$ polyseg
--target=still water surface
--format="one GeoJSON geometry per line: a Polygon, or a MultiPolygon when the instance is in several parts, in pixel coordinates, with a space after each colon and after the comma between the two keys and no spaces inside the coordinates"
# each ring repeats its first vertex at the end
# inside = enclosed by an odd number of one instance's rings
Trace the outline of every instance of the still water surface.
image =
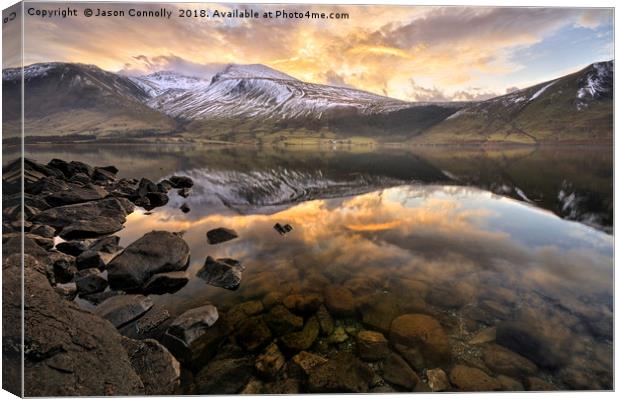
{"type": "Polygon", "coordinates": [[[612,153],[610,149],[524,149],[493,151],[447,149],[351,151],[337,150],[289,150],[242,148],[203,148],[176,146],[84,146],[30,147],[28,156],[45,162],[52,158],[83,161],[95,165],[114,164],[123,177],[146,177],[155,181],[173,174],[189,175],[196,184],[187,200],[171,191],[169,204],[148,213],[140,208],[128,217],[125,229],[118,233],[124,247],[151,230],[182,231],[191,249],[190,282],[178,292],[155,297],[156,302],[177,314],[210,301],[223,311],[243,301],[262,298],[271,293],[322,293],[325,286],[336,285],[348,287],[357,298],[372,298],[373,303],[360,305],[355,319],[337,321],[360,326],[379,308],[391,318],[412,311],[433,314],[448,332],[456,361],[485,367],[479,346],[468,343],[477,333],[504,320],[524,322],[547,340],[551,351],[563,355],[571,348],[559,371],[541,368],[538,375],[560,388],[610,389],[612,384],[613,263],[612,153]],[[234,258],[246,266],[240,288],[236,292],[208,285],[196,275],[209,255],[215,258],[234,258]],[[216,227],[233,228],[240,238],[215,246],[207,245],[205,232],[216,227]],[[282,237],[273,229],[274,223],[290,224],[294,230],[282,237]],[[185,215],[178,208],[185,202],[192,210],[185,215]]]}

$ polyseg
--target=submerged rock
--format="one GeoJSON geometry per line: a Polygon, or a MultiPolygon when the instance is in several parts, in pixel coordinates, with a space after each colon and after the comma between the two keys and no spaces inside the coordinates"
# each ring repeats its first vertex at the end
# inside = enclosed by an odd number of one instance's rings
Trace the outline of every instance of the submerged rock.
{"type": "Polygon", "coordinates": [[[316,367],[311,370],[308,380],[308,388],[310,392],[319,393],[364,393],[369,391],[369,383],[372,379],[374,374],[370,368],[353,355],[347,352],[340,352],[323,364],[316,367]]]}
{"type": "Polygon", "coordinates": [[[408,390],[413,390],[420,380],[417,374],[411,368],[404,359],[395,353],[391,353],[384,362],[383,372],[383,376],[386,381],[404,388],[408,390]]]}
{"type": "Polygon", "coordinates": [[[144,285],[143,292],[149,294],[158,294],[173,293],[184,287],[189,282],[189,277],[185,271],[178,271],[174,272],[159,273],[152,276],[144,285]]]}
{"type": "Polygon", "coordinates": [[[146,395],[173,395],[180,384],[181,367],[179,363],[169,351],[157,341],[152,339],[141,340],[141,341],[123,337],[122,343],[126,350],[132,366],[144,384],[146,395]]]}
{"type": "Polygon", "coordinates": [[[219,342],[221,336],[221,332],[215,325],[219,318],[218,310],[215,306],[209,304],[200,307],[188,310],[178,317],[171,323],[166,332],[162,341],[171,352],[177,357],[185,361],[202,356],[203,351],[210,352],[219,342]]]}
{"type": "Polygon", "coordinates": [[[295,355],[292,359],[293,363],[300,367],[305,374],[309,374],[314,368],[327,362],[329,360],[319,355],[304,351],[302,351],[295,355]]]}
{"type": "Polygon", "coordinates": [[[196,390],[196,394],[235,394],[245,387],[251,377],[254,366],[251,358],[247,357],[242,358],[224,359],[216,359],[211,361],[203,368],[198,373],[195,378],[196,390]]]}
{"type": "Polygon", "coordinates": [[[221,258],[216,260],[209,256],[208,256],[202,269],[196,275],[209,284],[215,286],[233,290],[237,289],[240,284],[243,270],[245,269],[238,261],[226,258],[221,258]]]}
{"type": "Polygon", "coordinates": [[[107,280],[103,277],[99,269],[95,268],[91,268],[89,269],[85,269],[78,272],[75,278],[75,281],[77,289],[80,294],[90,294],[97,293],[103,291],[107,288],[108,284],[107,280]]]}
{"type": "Polygon", "coordinates": [[[356,308],[356,302],[350,290],[341,286],[331,286],[326,288],[324,292],[325,304],[330,313],[339,316],[351,316],[355,314],[356,308]]]}
{"type": "Polygon", "coordinates": [[[92,201],[78,204],[62,206],[45,210],[35,216],[32,221],[36,223],[48,225],[60,230],[59,236],[64,239],[83,238],[89,238],[113,233],[121,230],[126,219],[126,215],[132,211],[131,207],[123,203],[123,199],[115,198],[106,198],[98,201],[92,201]]]}
{"type": "Polygon", "coordinates": [[[483,355],[484,361],[488,368],[497,373],[515,377],[520,377],[535,374],[538,370],[537,366],[529,360],[499,345],[489,345],[484,350],[483,355]]]}
{"type": "Polygon", "coordinates": [[[389,355],[390,353],[388,346],[388,342],[384,335],[378,332],[365,330],[359,332],[357,335],[357,341],[358,355],[362,360],[375,361],[383,359],[389,355]]]}
{"type": "Polygon", "coordinates": [[[390,333],[390,340],[394,343],[410,347],[418,347],[422,354],[427,367],[444,364],[451,358],[451,350],[448,338],[442,327],[438,321],[430,316],[422,314],[407,314],[397,317],[392,323],[390,333]]]}
{"type": "Polygon", "coordinates": [[[460,365],[455,365],[450,374],[450,379],[451,383],[462,391],[478,392],[491,391],[495,391],[501,389],[501,384],[494,378],[490,376],[483,371],[477,368],[460,365]]]}
{"type": "Polygon", "coordinates": [[[186,204],[188,203],[183,203],[180,207],[179,209],[184,213],[186,213],[190,212],[190,209],[188,205],[186,204]]]}
{"type": "Polygon", "coordinates": [[[184,176],[173,176],[168,179],[168,180],[172,186],[172,187],[177,189],[186,188],[190,188],[194,185],[193,181],[190,177],[184,176]]]}
{"type": "Polygon", "coordinates": [[[272,336],[271,332],[264,320],[263,316],[255,316],[244,320],[238,325],[235,335],[237,342],[246,349],[250,351],[254,351],[263,347],[271,340],[272,336]]]}
{"type": "Polygon", "coordinates": [[[258,372],[262,375],[270,378],[275,376],[285,364],[285,359],[278,347],[275,343],[271,343],[265,350],[264,352],[257,357],[256,361],[255,366],[258,372]]]}
{"type": "Polygon", "coordinates": [[[287,308],[282,305],[275,305],[265,316],[265,321],[273,332],[278,336],[284,335],[302,329],[303,325],[303,318],[292,314],[287,308]]]}
{"type": "Polygon", "coordinates": [[[114,326],[118,328],[136,319],[148,311],[154,305],[151,298],[140,295],[118,295],[105,300],[94,309],[94,313],[111,322],[114,326]]]}
{"type": "Polygon", "coordinates": [[[323,301],[322,297],[318,295],[314,294],[293,294],[284,298],[283,301],[284,306],[290,310],[296,313],[303,314],[311,314],[316,313],[323,301]]]}
{"type": "Polygon", "coordinates": [[[306,323],[302,330],[298,332],[292,332],[281,337],[281,342],[286,349],[292,352],[298,352],[310,348],[318,336],[319,330],[319,324],[316,317],[312,316],[306,323]]]}
{"type": "Polygon", "coordinates": [[[316,316],[320,326],[321,334],[324,336],[328,336],[332,334],[334,330],[334,323],[333,319],[327,310],[324,305],[321,305],[317,311],[316,316]]]}
{"type": "Polygon", "coordinates": [[[154,275],[160,273],[185,270],[189,262],[189,246],[178,234],[162,231],[152,231],[131,244],[119,255],[114,258],[107,266],[110,285],[113,289],[128,290],[140,290],[147,281],[154,275]]]}
{"type": "Polygon", "coordinates": [[[219,228],[213,229],[207,232],[207,240],[209,244],[214,245],[228,241],[238,238],[238,234],[234,230],[221,227],[219,228]]]}

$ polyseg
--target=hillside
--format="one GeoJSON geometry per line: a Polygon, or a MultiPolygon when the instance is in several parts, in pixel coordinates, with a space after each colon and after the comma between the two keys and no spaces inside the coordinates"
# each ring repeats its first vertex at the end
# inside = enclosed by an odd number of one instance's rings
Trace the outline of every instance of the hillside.
{"type": "MultiPolygon", "coordinates": [[[[95,66],[79,64],[54,63],[28,65],[24,70],[25,96],[25,130],[29,136],[60,136],[77,135],[103,137],[120,133],[149,134],[172,132],[175,128],[175,122],[169,117],[147,106],[145,102],[148,97],[147,93],[126,77],[104,71],[95,66]]],[[[3,74],[3,99],[19,99],[21,86],[19,82],[20,74],[18,69],[4,69],[3,74]]],[[[4,101],[3,111],[5,127],[19,124],[20,106],[19,101],[4,101]]]]}
{"type": "Polygon", "coordinates": [[[593,64],[578,72],[466,107],[414,138],[415,143],[485,143],[506,142],[534,144],[539,143],[610,142],[613,137],[613,75],[614,61],[593,64]]]}

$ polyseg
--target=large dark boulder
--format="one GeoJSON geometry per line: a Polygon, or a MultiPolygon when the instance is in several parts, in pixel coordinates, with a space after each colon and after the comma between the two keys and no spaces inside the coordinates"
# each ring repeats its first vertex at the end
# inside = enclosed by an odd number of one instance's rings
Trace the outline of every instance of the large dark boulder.
{"type": "Polygon", "coordinates": [[[218,287],[220,287],[232,290],[236,290],[240,284],[244,267],[236,260],[225,258],[221,258],[216,260],[209,256],[208,256],[202,269],[196,275],[209,284],[218,287]]]}
{"type": "Polygon", "coordinates": [[[126,215],[130,213],[134,210],[120,198],[106,198],[105,199],[47,209],[32,218],[32,221],[41,224],[45,224],[60,230],[59,236],[65,239],[88,238],[110,234],[115,232],[121,230],[126,219],[126,215]]]}
{"type": "MultiPolygon", "coordinates": [[[[110,323],[93,314],[79,309],[76,305],[61,298],[50,285],[45,275],[38,271],[39,267],[35,259],[27,255],[24,259],[25,309],[25,334],[24,383],[26,396],[92,396],[115,395],[144,395],[144,385],[132,367],[126,352],[121,343],[122,337],[110,323]]],[[[19,281],[21,275],[20,256],[17,255],[3,261],[3,275],[5,284],[12,281],[19,281]]],[[[14,291],[19,292],[18,286],[14,291]]]]}
{"type": "Polygon", "coordinates": [[[147,281],[154,275],[160,273],[185,270],[188,266],[190,251],[188,244],[178,234],[162,231],[152,231],[131,244],[119,255],[112,260],[107,266],[109,284],[114,289],[127,290],[140,290],[147,281]]]}
{"type": "Polygon", "coordinates": [[[45,197],[45,200],[50,206],[55,207],[92,201],[99,200],[107,197],[109,193],[104,188],[90,184],[83,187],[71,184],[66,191],[57,191],[45,197]]]}
{"type": "Polygon", "coordinates": [[[144,384],[146,395],[173,395],[180,384],[181,367],[179,363],[169,351],[157,341],[152,339],[138,340],[123,337],[122,343],[126,350],[132,366],[144,384]]]}
{"type": "Polygon", "coordinates": [[[109,298],[102,302],[94,309],[94,313],[111,322],[114,326],[118,328],[138,318],[148,311],[154,304],[151,298],[140,295],[117,295],[109,298]]]}
{"type": "Polygon", "coordinates": [[[188,177],[184,176],[173,176],[168,179],[168,180],[171,184],[173,188],[181,189],[182,188],[191,188],[194,184],[192,179],[188,177]]]}

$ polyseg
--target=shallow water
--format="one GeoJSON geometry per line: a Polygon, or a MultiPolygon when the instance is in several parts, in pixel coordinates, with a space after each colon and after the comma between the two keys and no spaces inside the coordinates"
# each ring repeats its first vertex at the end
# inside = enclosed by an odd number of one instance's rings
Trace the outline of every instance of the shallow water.
{"type": "MultiPolygon", "coordinates": [[[[190,282],[178,292],[154,298],[174,315],[210,301],[224,312],[236,304],[272,293],[322,293],[327,285],[346,286],[360,302],[355,317],[337,322],[349,326],[350,334],[371,319],[378,306],[389,318],[408,313],[427,313],[439,320],[450,338],[455,363],[474,364],[486,370],[480,346],[468,343],[479,332],[504,321],[522,321],[550,343],[550,352],[563,355],[571,348],[558,370],[541,367],[537,375],[552,383],[557,389],[580,388],[610,390],[612,383],[612,336],[613,314],[612,157],[609,149],[523,149],[499,152],[448,149],[352,151],[326,150],[289,151],[234,148],[204,149],[183,146],[97,147],[88,146],[31,148],[29,156],[43,162],[55,158],[118,166],[121,176],[159,179],[176,173],[193,177],[196,186],[187,200],[172,192],[169,204],[148,213],[139,208],[128,217],[125,229],[118,233],[124,247],[151,230],[183,231],[191,249],[190,282]],[[234,258],[246,266],[240,288],[236,292],[208,285],[196,275],[208,255],[217,258],[234,258]],[[218,245],[207,245],[205,233],[215,227],[233,228],[240,238],[218,245]],[[294,229],[283,237],[273,229],[274,223],[290,224],[294,229]],[[185,201],[192,211],[184,215],[178,208],[185,201]]],[[[333,350],[347,350],[342,344],[333,350]]]]}

